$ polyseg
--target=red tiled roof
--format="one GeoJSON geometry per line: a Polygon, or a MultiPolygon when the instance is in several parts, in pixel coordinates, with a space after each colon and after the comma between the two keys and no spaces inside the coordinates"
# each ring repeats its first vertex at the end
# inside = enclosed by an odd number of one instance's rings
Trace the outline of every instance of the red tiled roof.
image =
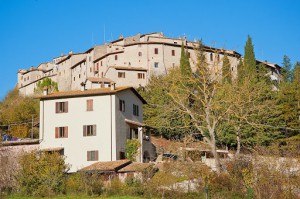
{"type": "Polygon", "coordinates": [[[117,70],[123,70],[138,71],[147,71],[147,69],[140,67],[134,67],[120,66],[110,66],[110,68],[113,68],[117,70]]]}
{"type": "Polygon", "coordinates": [[[151,163],[145,163],[135,162],[131,164],[130,164],[123,168],[118,171],[121,172],[140,172],[144,171],[149,168],[153,166],[155,164],[151,163]]]}
{"type": "Polygon", "coordinates": [[[107,95],[112,94],[129,89],[145,104],[147,103],[143,97],[132,87],[127,87],[119,87],[114,90],[111,90],[111,88],[102,88],[83,90],[85,91],[77,90],[60,92],[56,92],[46,95],[35,97],[41,100],[55,99],[66,98],[78,97],[91,96],[107,95]]]}
{"type": "Polygon", "coordinates": [[[113,81],[111,79],[103,77],[104,78],[92,77],[88,77],[87,80],[88,80],[94,83],[94,82],[97,83],[102,83],[100,82],[109,83],[113,83],[113,81]]]}
{"type": "Polygon", "coordinates": [[[124,160],[109,161],[105,162],[97,162],[90,165],[79,170],[82,171],[100,171],[113,172],[117,172],[117,171],[131,163],[131,161],[126,159],[124,160]]]}

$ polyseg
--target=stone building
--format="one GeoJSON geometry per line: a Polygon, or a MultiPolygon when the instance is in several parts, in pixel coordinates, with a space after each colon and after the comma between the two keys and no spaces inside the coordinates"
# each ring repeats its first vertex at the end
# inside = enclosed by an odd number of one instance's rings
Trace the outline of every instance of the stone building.
{"type": "MultiPolygon", "coordinates": [[[[129,37],[120,36],[120,38],[107,44],[95,46],[82,53],[74,53],[70,52],[69,55],[63,55],[55,58],[50,62],[40,64],[37,68],[32,67],[28,70],[22,69],[18,71],[18,87],[21,93],[25,95],[29,95],[34,93],[34,89],[38,81],[48,77],[58,83],[58,87],[60,91],[75,90],[79,90],[82,83],[84,83],[90,78],[104,78],[116,83],[116,86],[130,86],[137,87],[146,85],[153,74],[160,75],[167,74],[168,69],[179,66],[181,54],[181,47],[183,43],[188,53],[191,66],[195,71],[196,57],[197,59],[196,50],[198,43],[194,41],[187,41],[186,38],[170,38],[163,35],[163,33],[156,32],[147,34],[139,34],[129,37]]],[[[207,63],[214,67],[214,73],[221,72],[222,62],[225,53],[228,57],[231,65],[233,78],[237,75],[237,68],[241,55],[235,51],[204,46],[205,55],[207,60],[207,63]]],[[[272,73],[277,77],[280,72],[280,68],[278,65],[265,62],[267,67],[272,69],[272,73]]]]}

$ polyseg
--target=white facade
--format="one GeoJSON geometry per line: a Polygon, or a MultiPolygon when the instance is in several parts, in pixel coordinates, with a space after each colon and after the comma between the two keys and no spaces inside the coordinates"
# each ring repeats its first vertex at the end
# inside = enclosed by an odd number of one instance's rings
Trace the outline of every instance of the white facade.
{"type": "MultiPolygon", "coordinates": [[[[142,106],[145,102],[133,88],[126,87],[114,90],[110,88],[96,89],[72,92],[62,92],[41,97],[40,106],[40,137],[41,141],[40,146],[41,150],[48,150],[60,148],[63,149],[63,153],[66,157],[66,163],[70,164],[71,168],[70,172],[74,172],[97,161],[110,161],[119,160],[125,151],[125,144],[127,139],[131,138],[130,133],[133,129],[137,129],[139,133],[138,137],[142,143],[143,136],[141,129],[141,125],[134,125],[134,123],[140,124],[144,121],[142,116],[143,110],[142,106]],[[67,102],[67,112],[56,113],[56,102],[67,102]],[[95,134],[88,136],[84,136],[84,125],[92,125],[96,127],[95,134]],[[56,134],[57,127],[67,127],[67,136],[58,138],[56,134]],[[88,151],[97,151],[97,157],[94,161],[88,160],[88,151]],[[92,111],[87,111],[87,100],[93,100],[92,111]],[[138,106],[139,112],[138,116],[133,114],[133,104],[138,106]],[[124,112],[120,110],[120,100],[124,100],[125,104],[124,112]]],[[[142,148],[142,153],[148,149],[142,148]]]]}

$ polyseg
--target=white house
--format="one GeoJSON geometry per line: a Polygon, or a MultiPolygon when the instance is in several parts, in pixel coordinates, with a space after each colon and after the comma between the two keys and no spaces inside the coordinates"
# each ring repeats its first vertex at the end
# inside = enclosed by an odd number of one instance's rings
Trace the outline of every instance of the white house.
{"type": "Polygon", "coordinates": [[[99,161],[113,161],[125,158],[125,150],[126,140],[135,138],[140,140],[141,146],[139,150],[138,162],[149,161],[155,157],[155,149],[151,148],[150,140],[148,136],[143,135],[143,106],[146,102],[133,87],[123,87],[115,88],[114,84],[108,88],[99,88],[95,89],[60,92],[49,94],[44,90],[44,95],[40,97],[40,149],[47,151],[55,150],[60,152],[66,156],[65,162],[71,165],[70,173],[99,161]]]}

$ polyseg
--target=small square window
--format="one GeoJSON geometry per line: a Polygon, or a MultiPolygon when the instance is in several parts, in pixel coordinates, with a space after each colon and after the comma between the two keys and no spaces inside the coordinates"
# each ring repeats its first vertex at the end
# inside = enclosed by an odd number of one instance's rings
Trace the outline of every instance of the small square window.
{"type": "Polygon", "coordinates": [[[125,78],[125,72],[118,72],[118,78],[125,78]]]}
{"type": "Polygon", "coordinates": [[[154,63],[154,68],[158,68],[159,63],[157,62],[154,63]]]}
{"type": "Polygon", "coordinates": [[[96,151],[87,151],[87,161],[98,161],[98,150],[94,150],[96,151]]]}
{"type": "Polygon", "coordinates": [[[158,54],[158,48],[155,48],[154,50],[154,54],[158,54]]]}

